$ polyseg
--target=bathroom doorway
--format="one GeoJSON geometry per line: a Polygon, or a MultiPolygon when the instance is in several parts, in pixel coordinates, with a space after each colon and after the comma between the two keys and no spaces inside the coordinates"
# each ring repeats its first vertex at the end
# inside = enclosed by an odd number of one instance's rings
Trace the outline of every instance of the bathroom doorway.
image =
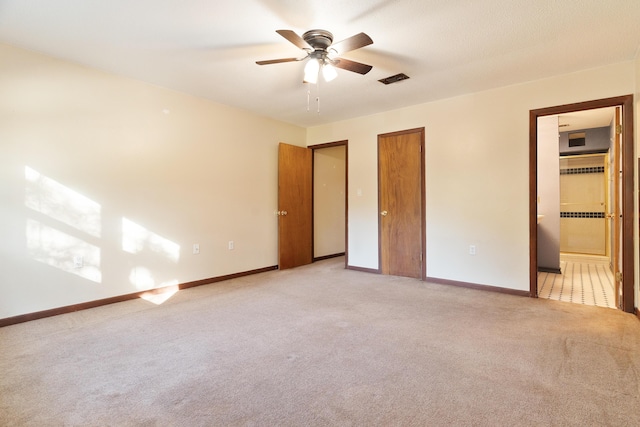
{"type": "MultiPolygon", "coordinates": [[[[604,249],[605,255],[581,254],[582,260],[595,261],[613,275],[614,286],[613,305],[627,312],[634,312],[633,263],[633,176],[634,172],[633,153],[633,114],[632,95],[554,107],[530,111],[530,249],[530,293],[532,297],[543,296],[540,292],[545,290],[539,281],[539,262],[544,261],[540,254],[549,252],[539,249],[553,240],[557,229],[558,257],[551,257],[558,260],[557,271],[542,271],[543,275],[563,273],[560,263],[560,220],[593,216],[600,216],[598,223],[604,225],[605,243],[604,249]],[[547,231],[551,228],[551,236],[546,243],[539,230],[539,214],[546,215],[540,211],[541,199],[540,191],[544,191],[544,184],[539,183],[540,177],[551,176],[544,170],[549,166],[544,162],[545,156],[544,149],[538,146],[539,119],[546,119],[552,116],[561,117],[603,108],[613,108],[621,114],[610,120],[609,127],[613,130],[605,152],[609,153],[609,160],[603,167],[612,171],[606,189],[609,193],[609,205],[600,212],[596,211],[591,212],[584,209],[573,212],[569,209],[565,209],[565,217],[577,217],[575,218],[561,218],[559,190],[560,186],[560,164],[558,158],[558,192],[557,215],[553,213],[550,218],[543,218],[542,221],[558,219],[558,225],[546,224],[547,231]],[[606,258],[608,249],[611,262],[606,258]],[[613,226],[617,221],[619,228],[613,226]]],[[[580,154],[598,154],[604,152],[602,148],[590,153],[588,148],[579,148],[582,141],[578,140],[567,151],[575,150],[580,154]]],[[[572,272],[572,276],[579,279],[591,277],[588,273],[589,268],[585,271],[572,272]]],[[[578,262],[579,269],[583,269],[582,264],[593,265],[589,262],[578,262]]],[[[565,254],[564,261],[566,271],[569,260],[565,254]]],[[[559,131],[563,123],[559,118],[557,124],[559,131]]],[[[555,265],[549,270],[557,270],[555,265]]],[[[597,280],[607,280],[596,276],[597,280]]],[[[576,237],[572,243],[581,239],[576,237]]],[[[577,255],[573,254],[572,263],[577,255]]],[[[579,135],[574,137],[578,139],[583,136],[579,135]]],[[[560,136],[561,130],[555,135],[560,136]]]]}

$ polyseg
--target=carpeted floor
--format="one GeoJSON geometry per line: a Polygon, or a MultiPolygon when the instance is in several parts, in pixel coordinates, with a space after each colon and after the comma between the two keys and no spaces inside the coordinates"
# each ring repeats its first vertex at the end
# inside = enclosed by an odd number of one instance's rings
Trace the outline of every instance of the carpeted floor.
{"type": "Polygon", "coordinates": [[[342,257],[291,270],[271,272],[181,291],[159,306],[142,299],[6,327],[0,329],[0,425],[5,426],[373,426],[535,426],[640,425],[640,321],[634,316],[616,310],[432,284],[415,280],[345,270],[342,257]]]}

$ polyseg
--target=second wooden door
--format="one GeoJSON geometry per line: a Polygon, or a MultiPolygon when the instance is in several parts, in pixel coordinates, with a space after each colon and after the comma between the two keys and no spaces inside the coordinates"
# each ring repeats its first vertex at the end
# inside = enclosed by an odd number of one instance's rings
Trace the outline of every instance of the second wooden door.
{"type": "Polygon", "coordinates": [[[383,274],[420,278],[424,277],[424,225],[425,221],[424,204],[424,128],[378,135],[379,189],[379,247],[380,269],[383,274]]]}

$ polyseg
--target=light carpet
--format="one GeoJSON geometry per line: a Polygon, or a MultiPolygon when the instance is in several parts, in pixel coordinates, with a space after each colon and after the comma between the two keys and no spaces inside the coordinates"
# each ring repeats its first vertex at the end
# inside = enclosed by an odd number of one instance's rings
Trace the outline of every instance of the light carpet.
{"type": "Polygon", "coordinates": [[[343,257],[290,270],[274,271],[181,291],[159,306],[140,299],[0,328],[0,426],[495,426],[584,426],[589,425],[640,426],[640,323],[636,317],[616,310],[433,284],[412,279],[345,270],[343,257]]]}

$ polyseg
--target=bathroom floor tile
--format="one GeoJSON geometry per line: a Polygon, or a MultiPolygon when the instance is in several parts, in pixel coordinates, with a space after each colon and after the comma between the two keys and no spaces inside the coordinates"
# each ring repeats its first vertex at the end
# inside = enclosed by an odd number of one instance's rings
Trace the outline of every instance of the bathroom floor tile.
{"type": "Polygon", "coordinates": [[[538,272],[538,297],[556,300],[611,308],[615,308],[614,289],[614,278],[607,262],[601,259],[596,259],[592,257],[581,257],[577,255],[561,256],[561,274],[538,272]]]}

